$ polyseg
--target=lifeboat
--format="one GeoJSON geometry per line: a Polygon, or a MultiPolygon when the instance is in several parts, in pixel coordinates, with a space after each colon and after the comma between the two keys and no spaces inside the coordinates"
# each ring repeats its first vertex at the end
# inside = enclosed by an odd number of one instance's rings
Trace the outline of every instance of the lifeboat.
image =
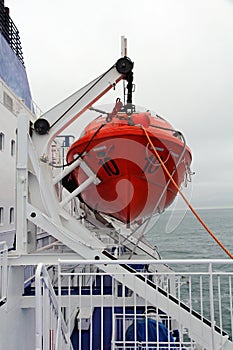
{"type": "MultiPolygon", "coordinates": [[[[139,221],[143,218],[162,211],[172,204],[175,198],[178,190],[165,170],[164,166],[180,188],[190,168],[191,158],[191,151],[186,145],[181,133],[176,131],[169,122],[157,115],[146,111],[136,112],[136,106],[134,112],[129,115],[123,111],[113,110],[113,113],[102,115],[89,123],[78,140],[71,145],[67,154],[67,162],[70,164],[79,158],[91,169],[99,181],[98,185],[92,183],[79,194],[79,199],[91,209],[111,216],[126,224],[135,221],[139,221]],[[155,149],[159,156],[156,156],[155,149]]],[[[81,165],[72,171],[66,178],[64,184],[67,189],[72,191],[86,181],[88,176],[81,165]]]]}

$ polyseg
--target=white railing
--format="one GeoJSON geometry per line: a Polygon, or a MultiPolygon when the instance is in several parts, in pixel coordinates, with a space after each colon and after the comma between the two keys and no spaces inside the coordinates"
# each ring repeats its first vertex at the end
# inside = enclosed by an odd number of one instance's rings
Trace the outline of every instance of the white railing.
{"type": "MultiPolygon", "coordinates": [[[[145,265],[156,265],[158,272],[135,271],[130,273],[127,267],[130,261],[120,261],[121,266],[127,265],[125,271],[118,271],[119,261],[98,261],[98,270],[93,272],[93,266],[97,265],[97,261],[60,261],[60,280],[66,279],[72,291],[76,296],[70,294],[70,311],[74,310],[74,305],[79,311],[77,318],[78,325],[77,330],[80,349],[88,349],[82,342],[82,332],[89,330],[90,350],[94,341],[99,343],[101,349],[108,345],[105,342],[106,335],[104,331],[100,332],[98,340],[93,336],[97,321],[100,325],[100,329],[105,330],[107,323],[111,334],[112,349],[133,349],[127,345],[125,336],[127,328],[127,324],[132,316],[136,320],[141,317],[140,313],[152,305],[151,300],[155,301],[153,305],[159,310],[160,318],[166,326],[168,333],[174,335],[167,342],[161,341],[166,349],[173,349],[176,343],[176,348],[203,349],[223,349],[228,346],[233,349],[233,344],[227,339],[232,339],[232,316],[233,312],[232,303],[232,286],[233,262],[229,260],[223,261],[152,261],[143,261],[145,265]],[[158,265],[172,265],[175,270],[162,272],[158,265]],[[110,328],[106,314],[107,307],[112,313],[112,324],[110,328]],[[176,293],[170,291],[169,280],[173,285],[175,280],[176,293]],[[68,269],[75,265],[80,267],[77,272],[72,268],[69,272],[68,269]],[[83,282],[87,279],[93,281],[88,286],[83,282]],[[137,279],[142,283],[141,289],[137,288],[137,279]],[[97,320],[94,311],[99,309],[99,315],[97,320]],[[89,267],[89,271],[81,269],[81,266],[89,267]],[[86,311],[82,318],[82,310],[86,311]],[[224,272],[223,268],[228,270],[224,272]]],[[[142,261],[131,261],[129,266],[140,266],[142,261]]],[[[150,348],[149,339],[145,340],[145,349],[150,348]]]]}
{"type": "Polygon", "coordinates": [[[67,327],[62,313],[61,308],[53,287],[51,281],[48,271],[43,264],[39,264],[36,271],[35,281],[36,291],[36,337],[35,335],[36,343],[36,350],[45,350],[49,349],[54,350],[67,350],[73,349],[70,343],[69,339],[69,335],[67,335],[67,327]]]}
{"type": "Polygon", "coordinates": [[[0,242],[0,305],[7,301],[7,288],[8,272],[7,266],[8,254],[8,248],[6,242],[0,242]]]}
{"type": "Polygon", "coordinates": [[[69,334],[73,332],[74,318],[76,322],[76,341],[73,348],[84,349],[93,349],[98,343],[99,349],[137,349],[140,342],[140,348],[151,349],[182,349],[207,349],[211,350],[224,349],[232,349],[233,327],[232,287],[233,261],[229,260],[210,260],[143,261],[147,268],[136,272],[132,267],[141,265],[142,261],[132,261],[125,260],[117,261],[82,261],[59,261],[59,286],[60,296],[62,301],[60,307],[65,307],[67,315],[69,334]],[[158,335],[156,340],[148,338],[149,330],[146,325],[145,331],[146,337],[143,341],[137,339],[137,321],[148,320],[149,316],[142,313],[152,306],[156,307],[157,315],[153,316],[157,322],[157,333],[161,321],[166,330],[169,339],[160,341],[158,335]],[[133,343],[127,339],[126,335],[129,324],[134,324],[135,337],[133,343]],[[173,267],[173,271],[159,269],[159,266],[169,265],[173,267]],[[175,291],[169,287],[170,281],[175,282],[175,291]],[[155,265],[153,274],[149,272],[151,265],[155,265]],[[66,296],[62,296],[62,290],[65,290],[66,296]],[[76,316],[72,318],[73,311],[76,311],[76,316]],[[100,331],[96,333],[97,323],[100,331]]]}

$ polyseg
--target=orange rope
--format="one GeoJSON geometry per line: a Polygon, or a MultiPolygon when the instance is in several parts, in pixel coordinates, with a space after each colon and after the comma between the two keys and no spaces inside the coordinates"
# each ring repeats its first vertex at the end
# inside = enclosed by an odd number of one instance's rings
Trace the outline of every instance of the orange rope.
{"type": "Polygon", "coordinates": [[[209,228],[206,224],[202,219],[191,205],[180,189],[171,175],[168,170],[158,153],[149,136],[146,130],[143,126],[141,126],[152,148],[162,167],[177,190],[189,208],[196,217],[201,224],[205,229],[217,243],[225,252],[232,260],[233,258],[233,256],[223,244],[214,234],[209,228]]]}

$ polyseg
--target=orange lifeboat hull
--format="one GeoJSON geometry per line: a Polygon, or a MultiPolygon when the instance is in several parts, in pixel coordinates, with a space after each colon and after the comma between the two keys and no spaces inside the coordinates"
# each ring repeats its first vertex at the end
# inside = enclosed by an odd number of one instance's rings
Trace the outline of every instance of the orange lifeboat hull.
{"type": "MultiPolygon", "coordinates": [[[[177,190],[163,169],[149,143],[144,131],[139,123],[141,119],[152,142],[169,172],[180,188],[191,162],[191,151],[175,133],[171,125],[162,118],[149,115],[145,119],[145,113],[132,115],[133,125],[129,125],[125,118],[114,117],[110,122],[105,123],[106,118],[102,117],[97,118],[86,127],[84,135],[71,145],[67,154],[67,162],[71,163],[80,156],[101,182],[97,185],[91,183],[80,195],[80,199],[92,209],[112,216],[125,223],[129,223],[155,213],[163,211],[173,202],[177,194],[177,190]]],[[[71,180],[77,186],[81,185],[88,177],[81,167],[77,167],[72,172],[67,181],[71,180]]]]}

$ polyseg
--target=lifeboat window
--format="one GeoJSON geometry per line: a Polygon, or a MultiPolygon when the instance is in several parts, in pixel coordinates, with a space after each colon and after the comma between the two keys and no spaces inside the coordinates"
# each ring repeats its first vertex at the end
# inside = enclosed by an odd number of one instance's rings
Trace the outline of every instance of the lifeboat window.
{"type": "Polygon", "coordinates": [[[14,224],[14,219],[15,221],[14,214],[14,209],[12,206],[10,209],[10,213],[9,220],[10,224],[14,224]]]}
{"type": "Polygon", "coordinates": [[[15,154],[15,140],[11,140],[11,156],[14,156],[15,154]]]}
{"type": "Polygon", "coordinates": [[[5,136],[1,131],[0,136],[0,151],[3,151],[4,150],[5,136]]]}
{"type": "Polygon", "coordinates": [[[0,225],[3,225],[4,217],[4,208],[2,207],[0,207],[0,225]]]}

